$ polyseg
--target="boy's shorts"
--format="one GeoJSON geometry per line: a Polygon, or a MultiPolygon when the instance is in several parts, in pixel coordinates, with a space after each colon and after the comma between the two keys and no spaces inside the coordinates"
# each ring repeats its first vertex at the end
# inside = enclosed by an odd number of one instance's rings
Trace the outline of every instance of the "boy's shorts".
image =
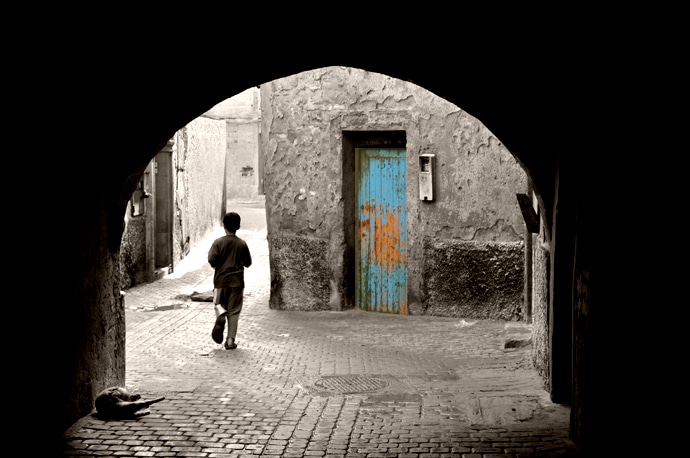
{"type": "Polygon", "coordinates": [[[243,304],[243,287],[239,286],[240,287],[223,287],[214,289],[214,304],[219,304],[226,310],[229,315],[235,315],[241,312],[243,304]]]}

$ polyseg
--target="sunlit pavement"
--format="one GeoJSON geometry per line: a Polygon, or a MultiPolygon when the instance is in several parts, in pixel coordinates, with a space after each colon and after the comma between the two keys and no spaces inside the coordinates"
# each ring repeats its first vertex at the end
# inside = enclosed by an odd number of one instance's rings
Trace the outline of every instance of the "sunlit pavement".
{"type": "Polygon", "coordinates": [[[220,228],[199,243],[172,273],[155,282],[130,289],[125,296],[127,328],[126,387],[146,398],[165,396],[165,400],[150,407],[151,413],[136,420],[104,421],[91,414],[81,419],[67,433],[66,456],[157,456],[210,457],[250,455],[295,457],[302,456],[347,457],[477,457],[570,456],[574,454],[567,438],[569,408],[552,404],[531,364],[531,347],[504,349],[505,323],[500,321],[381,314],[353,310],[341,312],[302,312],[269,310],[270,278],[265,226],[249,224],[237,233],[249,243],[255,264],[246,271],[245,305],[239,322],[238,349],[228,350],[210,340],[215,315],[211,303],[189,299],[191,295],[212,290],[212,271],[205,256],[212,239],[223,234],[220,228]]]}

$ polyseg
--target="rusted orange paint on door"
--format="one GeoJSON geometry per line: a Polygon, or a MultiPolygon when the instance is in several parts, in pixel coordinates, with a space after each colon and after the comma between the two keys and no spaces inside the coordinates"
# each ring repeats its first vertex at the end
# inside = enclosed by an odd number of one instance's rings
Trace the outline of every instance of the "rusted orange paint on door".
{"type": "MultiPolygon", "coordinates": [[[[371,256],[371,261],[384,267],[390,272],[405,262],[405,247],[400,246],[400,240],[399,235],[402,228],[398,216],[400,209],[396,212],[387,212],[384,217],[378,216],[374,218],[374,226],[376,233],[373,250],[370,254],[371,256]]],[[[365,220],[360,230],[360,236],[367,237],[371,228],[368,220],[365,220]]],[[[382,211],[381,209],[378,214],[382,211]]]]}

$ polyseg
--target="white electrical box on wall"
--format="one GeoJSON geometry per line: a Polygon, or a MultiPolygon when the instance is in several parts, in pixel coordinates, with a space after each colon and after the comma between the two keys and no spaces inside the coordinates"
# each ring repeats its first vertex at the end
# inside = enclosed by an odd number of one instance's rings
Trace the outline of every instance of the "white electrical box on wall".
{"type": "Polygon", "coordinates": [[[434,201],[433,182],[433,178],[435,166],[435,154],[423,154],[419,156],[419,199],[423,201],[434,201]]]}

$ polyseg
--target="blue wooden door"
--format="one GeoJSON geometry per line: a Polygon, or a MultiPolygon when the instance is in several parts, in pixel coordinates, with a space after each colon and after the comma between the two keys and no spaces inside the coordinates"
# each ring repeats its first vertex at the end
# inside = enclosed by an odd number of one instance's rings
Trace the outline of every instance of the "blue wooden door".
{"type": "Polygon", "coordinates": [[[357,306],[362,310],[402,314],[407,314],[407,226],[406,203],[406,151],[402,149],[356,149],[357,189],[357,226],[356,243],[357,257],[356,274],[357,306]]]}

